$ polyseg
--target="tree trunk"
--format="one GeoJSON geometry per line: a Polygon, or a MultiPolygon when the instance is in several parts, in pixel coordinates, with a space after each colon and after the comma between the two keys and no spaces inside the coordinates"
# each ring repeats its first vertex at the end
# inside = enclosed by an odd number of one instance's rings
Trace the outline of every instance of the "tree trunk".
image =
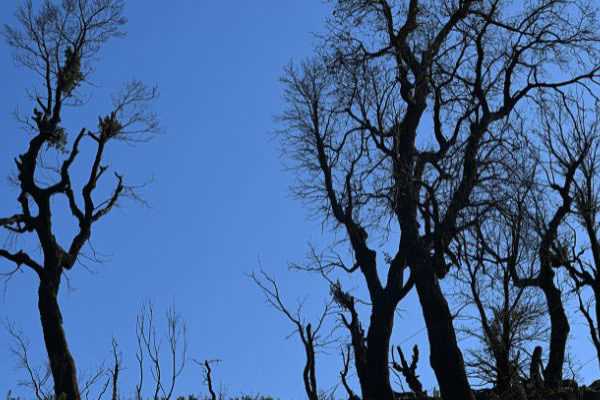
{"type": "Polygon", "coordinates": [[[306,327],[305,333],[302,339],[305,348],[306,360],[305,366],[303,372],[303,380],[307,396],[309,400],[319,400],[319,396],[316,377],[315,353],[314,344],[314,337],[311,324],[309,323],[306,327]]]}
{"type": "Polygon", "coordinates": [[[389,354],[390,340],[393,327],[394,307],[388,305],[386,300],[380,299],[373,305],[367,339],[366,359],[367,361],[363,379],[360,380],[365,382],[363,396],[364,400],[394,400],[394,393],[390,384],[389,365],[389,354]]]}
{"type": "Polygon", "coordinates": [[[512,367],[510,362],[508,353],[501,350],[496,357],[496,388],[497,392],[501,395],[508,392],[511,388],[512,374],[512,367]]]}
{"type": "Polygon", "coordinates": [[[463,357],[458,345],[449,307],[440,287],[436,276],[432,268],[418,264],[412,271],[415,278],[415,283],[427,329],[430,348],[430,363],[436,375],[442,397],[449,400],[475,400],[466,375],[463,357]]]}
{"type": "Polygon", "coordinates": [[[599,335],[600,333],[598,328],[600,325],[600,285],[597,281],[593,287],[594,297],[594,304],[595,310],[596,324],[589,327],[592,332],[592,340],[594,344],[597,354],[597,360],[600,364],[600,344],[599,335]]]}
{"type": "Polygon", "coordinates": [[[562,378],[563,367],[565,356],[566,346],[570,328],[567,316],[563,306],[560,290],[553,285],[555,284],[551,281],[543,285],[542,289],[545,295],[551,322],[551,332],[549,356],[548,362],[544,372],[545,387],[556,388],[561,384],[562,378]]]}
{"type": "Polygon", "coordinates": [[[45,343],[50,363],[51,370],[54,382],[55,398],[61,400],[80,400],[75,363],[68,348],[67,342],[62,325],[62,318],[57,298],[60,283],[60,279],[41,278],[38,293],[38,305],[43,331],[45,343]]]}
{"type": "Polygon", "coordinates": [[[367,375],[368,368],[367,361],[367,352],[364,334],[361,327],[355,310],[352,310],[352,319],[349,327],[351,335],[351,343],[354,353],[354,363],[360,386],[362,397],[366,398],[368,384],[367,379],[367,375]]]}

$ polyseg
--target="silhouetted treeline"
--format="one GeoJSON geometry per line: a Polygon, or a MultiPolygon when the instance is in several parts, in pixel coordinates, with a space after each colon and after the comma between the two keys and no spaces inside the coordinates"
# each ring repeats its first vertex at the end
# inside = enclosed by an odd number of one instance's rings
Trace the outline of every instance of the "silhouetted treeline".
{"type": "MultiPolygon", "coordinates": [[[[574,316],[566,312],[573,301],[586,324],[600,366],[600,256],[599,227],[600,97],[600,11],[594,0],[330,0],[331,13],[312,57],[286,67],[281,78],[285,108],[278,118],[278,137],[285,163],[295,174],[294,195],[334,233],[334,242],[310,246],[306,260],[292,264],[294,270],[314,273],[329,286],[322,311],[313,321],[287,302],[276,280],[265,272],[251,276],[268,301],[293,327],[306,357],[300,379],[309,400],[334,399],[340,391],[349,400],[443,399],[450,400],[599,398],[595,386],[579,389],[567,350],[574,316]],[[419,377],[420,350],[415,345],[410,353],[391,342],[393,330],[408,331],[397,311],[413,292],[418,299],[428,341],[429,363],[439,386],[439,393],[428,393],[419,377]],[[319,353],[332,348],[340,353],[339,385],[327,391],[320,386],[319,353]],[[408,387],[401,391],[392,383],[392,374],[408,387]],[[348,282],[364,287],[366,299],[348,282]],[[460,337],[476,344],[461,347],[460,337]]],[[[81,92],[105,43],[124,32],[123,0],[48,0],[35,7],[27,0],[17,10],[17,26],[5,27],[4,35],[19,65],[31,72],[38,89],[32,97],[33,114],[19,117],[30,136],[16,160],[17,213],[0,217],[0,228],[33,241],[42,250],[38,258],[20,250],[0,249],[0,258],[13,268],[7,276],[27,268],[38,281],[38,308],[49,365],[47,373],[30,365],[24,336],[11,327],[15,354],[28,377],[26,383],[37,400],[86,398],[92,393],[117,400],[129,389],[121,388],[122,355],[115,340],[112,347],[112,365],[81,383],[68,343],[58,299],[64,272],[76,267],[95,226],[125,197],[141,199],[119,171],[108,186],[106,155],[119,142],[135,144],[148,140],[158,129],[157,117],[146,108],[157,92],[138,81],[129,82],[113,99],[113,108],[99,113],[98,122],[68,133],[62,121],[78,112],[71,105],[85,106],[81,92]],[[56,210],[60,205],[79,227],[71,240],[63,244],[56,238],[56,210]],[[76,167],[86,178],[80,188],[71,179],[76,167]],[[83,141],[95,149],[86,158],[80,154],[83,141]],[[60,161],[50,167],[42,161],[49,152],[60,161]],[[41,179],[41,171],[52,172],[54,180],[41,179]]],[[[176,399],[176,384],[188,360],[185,322],[172,310],[166,315],[166,354],[162,349],[152,307],[145,307],[137,318],[137,379],[134,398],[176,399]]],[[[211,400],[224,398],[213,384],[211,359],[197,362],[211,400]]]]}

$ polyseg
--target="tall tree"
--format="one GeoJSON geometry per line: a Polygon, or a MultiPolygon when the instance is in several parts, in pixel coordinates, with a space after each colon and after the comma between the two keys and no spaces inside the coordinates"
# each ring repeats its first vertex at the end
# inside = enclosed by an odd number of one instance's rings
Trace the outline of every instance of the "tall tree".
{"type": "Polygon", "coordinates": [[[529,216],[521,216],[530,219],[534,234],[536,258],[532,268],[519,272],[516,264],[509,264],[513,282],[520,288],[539,288],[545,297],[547,311],[550,318],[550,337],[548,361],[544,369],[544,378],[546,386],[556,388],[562,384],[566,348],[570,327],[562,296],[562,292],[557,282],[557,269],[573,264],[573,255],[569,253],[573,238],[565,232],[569,215],[573,212],[573,206],[577,176],[578,172],[598,138],[596,133],[588,130],[578,113],[582,99],[571,96],[567,93],[559,92],[539,99],[540,109],[540,116],[535,123],[537,127],[530,126],[531,132],[537,132],[537,145],[530,154],[535,161],[534,188],[532,195],[522,200],[532,205],[529,216]]]}
{"type": "Polygon", "coordinates": [[[116,184],[104,199],[98,200],[95,195],[99,184],[109,168],[105,163],[106,154],[113,142],[143,140],[158,128],[154,114],[148,112],[145,105],[155,97],[155,91],[136,81],[129,83],[113,100],[113,110],[99,118],[96,126],[81,128],[78,133],[69,132],[63,125],[66,116],[73,114],[71,106],[84,106],[80,90],[87,80],[100,49],[109,39],[122,34],[121,30],[126,21],[122,14],[124,2],[120,0],[66,0],[59,3],[48,0],[42,2],[36,11],[29,0],[16,11],[18,27],[5,26],[4,37],[15,52],[16,59],[20,65],[32,71],[39,81],[32,98],[34,102],[33,116],[22,120],[32,133],[26,151],[16,158],[19,212],[0,219],[0,225],[13,233],[29,237],[33,236],[41,249],[40,259],[21,250],[0,249],[0,258],[15,264],[17,270],[25,266],[32,270],[38,278],[38,307],[53,378],[55,397],[78,400],[80,396],[75,362],[71,354],[63,327],[63,320],[58,300],[59,291],[64,272],[75,266],[84,246],[91,236],[93,225],[109,213],[122,197],[130,193],[131,187],[127,186],[122,175],[115,173],[116,184]],[[66,244],[60,243],[56,235],[57,214],[61,217],[71,214],[77,226],[76,233],[66,244]],[[86,168],[79,148],[84,140],[92,144],[94,151],[86,168]],[[43,161],[47,152],[55,152],[61,162],[50,170],[43,161]],[[77,166],[86,177],[79,190],[71,176],[77,159],[77,166]],[[66,200],[67,210],[55,210],[59,203],[54,200],[60,197],[66,200]],[[48,171],[55,172],[53,182],[47,183],[48,171]]]}
{"type": "Polygon", "coordinates": [[[419,298],[430,344],[430,361],[445,399],[473,399],[453,325],[453,317],[438,281],[445,277],[455,257],[449,247],[457,235],[488,209],[491,188],[507,179],[501,162],[510,139],[507,129],[511,115],[525,109],[531,98],[543,91],[560,89],[594,80],[599,73],[597,21],[590,2],[536,0],[528,2],[489,0],[431,1],[337,0],[329,23],[330,31],[314,59],[284,73],[287,109],[283,116],[282,147],[299,174],[296,193],[320,212],[323,218],[345,234],[354,259],[351,263],[335,263],[349,273],[359,272],[366,283],[372,313],[364,342],[356,340],[355,356],[364,353],[367,367],[358,372],[364,399],[394,399],[389,380],[389,343],[396,307],[414,285],[419,298]],[[372,240],[382,236],[392,242],[395,253],[382,262],[372,240]],[[385,267],[386,282],[379,275],[385,267]]]}
{"type": "MultiPolygon", "coordinates": [[[[581,164],[575,184],[574,196],[574,204],[575,226],[579,228],[572,248],[572,262],[566,265],[578,298],[579,309],[588,325],[591,339],[600,361],[600,333],[598,325],[600,318],[600,249],[598,215],[600,207],[600,199],[598,195],[599,164],[600,158],[599,145],[597,141],[590,148],[584,160],[581,164]],[[586,296],[586,291],[592,295],[586,296]]],[[[579,129],[584,130],[590,135],[599,136],[600,130],[600,115],[598,111],[598,106],[587,110],[583,102],[578,109],[577,118],[580,122],[579,129]]]]}

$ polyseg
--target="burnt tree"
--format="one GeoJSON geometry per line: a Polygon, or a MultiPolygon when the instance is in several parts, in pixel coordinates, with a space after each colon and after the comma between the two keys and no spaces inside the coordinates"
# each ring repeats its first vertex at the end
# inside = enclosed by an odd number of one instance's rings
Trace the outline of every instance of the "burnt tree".
{"type": "Polygon", "coordinates": [[[106,41],[121,34],[121,30],[126,21],[122,15],[124,2],[118,0],[83,0],[60,2],[44,1],[36,12],[29,0],[19,7],[16,14],[18,27],[5,26],[4,35],[8,43],[14,50],[17,61],[39,78],[39,86],[32,95],[34,103],[33,115],[21,120],[32,134],[25,152],[16,158],[19,211],[11,216],[0,218],[0,225],[12,233],[27,237],[33,237],[41,249],[40,260],[22,250],[0,249],[0,258],[13,263],[17,270],[25,266],[33,271],[39,280],[38,295],[38,308],[53,379],[56,398],[80,399],[80,395],[75,362],[69,349],[58,298],[64,272],[75,267],[84,246],[90,238],[93,225],[106,216],[122,197],[130,193],[132,188],[126,185],[122,175],[114,173],[115,183],[112,190],[104,189],[105,197],[99,200],[95,194],[102,178],[107,176],[106,154],[115,142],[143,140],[157,129],[155,117],[145,109],[145,104],[155,98],[155,90],[146,88],[141,82],[130,82],[113,100],[113,109],[99,118],[96,126],[82,127],[78,132],[70,132],[62,125],[66,117],[73,114],[72,107],[85,105],[80,92],[92,69],[91,64],[106,41]],[[68,243],[60,243],[56,235],[56,225],[69,213],[77,225],[76,232],[68,243]],[[85,157],[80,157],[80,146],[87,141],[95,148],[86,168],[85,157]],[[62,161],[50,170],[44,163],[43,156],[53,151],[62,161]],[[74,163],[86,177],[79,189],[71,177],[74,163]],[[66,198],[67,210],[56,210],[55,200],[59,197],[66,198]],[[47,183],[47,171],[54,171],[54,182],[47,183]]]}
{"type": "Polygon", "coordinates": [[[348,382],[348,374],[350,370],[351,345],[347,345],[345,350],[342,346],[341,353],[343,363],[343,367],[340,373],[340,380],[343,387],[347,395],[348,400],[360,400],[360,398],[356,395],[348,382]]]}
{"type": "Polygon", "coordinates": [[[303,382],[306,394],[309,400],[320,400],[321,397],[318,389],[316,367],[316,355],[318,350],[329,343],[327,336],[323,337],[322,330],[327,317],[331,314],[331,303],[325,305],[319,317],[314,325],[310,322],[306,322],[302,316],[302,305],[300,304],[295,311],[290,310],[285,304],[282,299],[279,287],[274,279],[272,278],[262,270],[260,277],[255,274],[250,275],[252,279],[261,290],[265,296],[267,302],[275,309],[284,315],[294,325],[294,333],[298,335],[302,343],[305,354],[305,363],[302,374],[303,382]]]}
{"type": "Polygon", "coordinates": [[[394,370],[402,374],[410,389],[414,394],[417,400],[425,400],[428,398],[425,391],[424,391],[418,375],[417,376],[416,371],[419,359],[419,353],[418,346],[414,345],[412,351],[412,356],[410,364],[408,362],[400,346],[396,347],[400,360],[400,363],[396,362],[392,354],[394,370]]]}
{"type": "Polygon", "coordinates": [[[157,327],[154,310],[152,303],[147,303],[142,306],[136,320],[136,331],[137,347],[136,358],[138,362],[138,380],[135,390],[137,400],[143,399],[144,377],[144,372],[150,368],[152,382],[151,391],[153,400],[171,400],[174,396],[174,391],[178,379],[184,371],[187,361],[188,344],[186,322],[173,306],[168,308],[165,314],[166,330],[166,335],[160,333],[157,327]],[[166,358],[163,344],[166,340],[167,345],[166,358]],[[143,364],[148,360],[148,368],[143,364]]]}
{"type": "Polygon", "coordinates": [[[503,152],[510,153],[511,132],[505,129],[514,114],[526,108],[540,93],[594,80],[599,72],[597,22],[590,4],[561,1],[505,2],[497,1],[435,1],[425,4],[419,1],[342,0],[332,1],[334,10],[324,42],[314,58],[298,68],[288,67],[283,78],[288,107],[281,117],[284,127],[281,133],[283,151],[299,174],[295,193],[346,236],[354,261],[338,264],[338,270],[361,274],[368,290],[371,316],[364,343],[354,354],[364,353],[366,366],[361,383],[363,399],[392,400],[394,395],[389,382],[389,340],[394,324],[394,310],[414,285],[420,300],[430,345],[430,361],[445,399],[473,399],[456,336],[452,314],[439,283],[447,274],[454,258],[450,246],[459,234],[489,209],[491,187],[502,185],[507,177],[502,165],[503,152]],[[396,252],[382,261],[372,239],[382,236],[392,242],[396,252]]]}
{"type": "MultiPolygon", "coordinates": [[[[584,160],[580,165],[579,172],[574,185],[574,226],[580,227],[584,234],[578,236],[573,233],[572,262],[565,265],[574,286],[574,290],[577,295],[579,308],[588,326],[591,339],[597,354],[600,358],[600,339],[598,325],[600,318],[600,250],[598,216],[600,201],[598,194],[599,161],[600,157],[598,140],[590,148],[584,160]],[[586,298],[585,290],[592,294],[586,298]],[[577,250],[577,246],[584,247],[577,250]]],[[[581,123],[579,129],[584,130],[590,135],[597,137],[600,132],[600,117],[597,106],[592,108],[586,108],[584,103],[580,103],[577,112],[578,119],[581,123]]]]}
{"type": "MultiPolygon", "coordinates": [[[[542,298],[532,288],[514,286],[511,275],[513,269],[526,270],[537,258],[531,235],[531,221],[527,214],[529,210],[526,204],[531,189],[515,179],[517,187],[507,192],[510,196],[502,196],[496,211],[490,213],[471,230],[465,233],[458,242],[461,267],[454,272],[458,285],[455,294],[461,307],[465,308],[461,319],[470,322],[458,329],[466,336],[476,339],[478,346],[468,351],[467,368],[470,376],[485,384],[491,384],[500,396],[510,393],[520,383],[521,373],[529,362],[524,356],[528,354],[532,342],[541,341],[547,337],[546,308],[542,298]]],[[[514,166],[522,171],[530,171],[530,165],[515,162],[514,166]]],[[[515,170],[515,177],[520,174],[515,170]]]]}
{"type": "Polygon", "coordinates": [[[534,146],[530,154],[535,161],[532,195],[525,199],[533,205],[529,217],[534,235],[536,258],[532,268],[519,272],[516,264],[509,265],[512,278],[516,286],[523,288],[530,287],[539,289],[543,294],[550,319],[550,337],[548,361],[543,371],[545,386],[555,388],[562,384],[567,341],[570,329],[569,321],[564,305],[562,292],[557,282],[558,269],[572,265],[576,257],[570,251],[574,238],[570,233],[567,222],[574,209],[574,198],[578,173],[590,151],[598,139],[596,133],[590,131],[581,118],[581,106],[583,99],[560,91],[538,100],[540,117],[536,119],[536,127],[529,127],[533,133],[537,133],[540,146],[534,146]]]}

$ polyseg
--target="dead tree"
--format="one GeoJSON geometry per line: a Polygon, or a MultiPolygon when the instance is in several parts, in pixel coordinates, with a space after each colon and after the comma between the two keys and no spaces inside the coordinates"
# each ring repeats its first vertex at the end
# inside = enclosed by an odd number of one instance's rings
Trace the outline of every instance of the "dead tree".
{"type": "Polygon", "coordinates": [[[11,216],[0,218],[0,225],[12,233],[28,238],[33,236],[41,249],[41,260],[21,250],[0,249],[0,258],[15,265],[16,270],[27,266],[39,278],[38,307],[53,379],[55,396],[78,400],[80,395],[75,363],[69,349],[58,300],[58,296],[63,273],[76,265],[82,249],[92,235],[92,226],[109,213],[122,197],[130,193],[131,187],[127,186],[122,175],[115,173],[116,184],[107,198],[98,201],[93,194],[109,170],[104,159],[112,144],[120,140],[133,141],[146,139],[157,127],[155,117],[144,109],[144,105],[155,97],[155,93],[139,82],[133,82],[114,98],[114,108],[99,118],[96,126],[82,127],[79,133],[67,132],[62,123],[73,111],[69,106],[83,106],[81,92],[100,50],[107,40],[120,34],[125,21],[122,15],[123,0],[82,0],[60,2],[44,1],[36,12],[30,0],[17,9],[18,27],[5,27],[4,36],[15,52],[16,61],[39,77],[40,86],[33,94],[34,114],[21,120],[32,133],[26,151],[16,158],[17,175],[16,180],[20,190],[17,200],[19,211],[11,216]],[[55,235],[57,210],[53,209],[57,196],[66,199],[68,206],[66,212],[72,215],[79,229],[70,242],[61,244],[55,235]],[[55,152],[63,160],[54,168],[56,179],[50,183],[43,182],[40,176],[44,166],[40,159],[48,152],[55,152]],[[83,159],[79,160],[80,146],[85,140],[96,148],[86,169],[83,159]],[[80,192],[70,177],[74,163],[87,177],[80,192]]]}
{"type": "Polygon", "coordinates": [[[29,343],[25,336],[10,323],[7,323],[7,330],[13,341],[11,348],[11,353],[18,359],[18,367],[24,370],[27,374],[27,378],[19,382],[19,386],[25,387],[29,389],[35,397],[36,400],[46,400],[50,399],[50,379],[51,373],[47,364],[44,369],[32,365],[29,355],[29,343]]]}
{"type": "Polygon", "coordinates": [[[530,332],[533,315],[538,319],[543,315],[537,304],[529,302],[536,296],[523,297],[526,290],[540,290],[546,301],[544,308],[550,317],[549,361],[543,373],[548,387],[557,387],[561,382],[569,325],[560,290],[555,281],[557,268],[572,266],[574,258],[568,251],[572,238],[568,236],[567,221],[571,212],[578,171],[598,137],[587,129],[581,115],[582,99],[567,92],[560,91],[537,99],[539,118],[527,117],[531,124],[517,119],[510,129],[529,132],[519,151],[523,151],[520,160],[512,158],[511,177],[508,184],[494,190],[503,194],[496,201],[492,215],[477,222],[471,236],[473,243],[463,240],[461,250],[464,267],[459,276],[470,290],[469,298],[477,309],[485,343],[497,364],[493,366],[486,363],[487,356],[477,357],[474,362],[484,375],[497,374],[501,391],[508,389],[509,372],[517,366],[510,359],[509,343],[505,339],[516,336],[507,335],[512,328],[518,329],[525,340],[512,343],[515,354],[524,353],[523,343],[534,338],[541,339],[540,326],[530,332]],[[482,292],[490,294],[489,287],[481,289],[481,277],[490,276],[488,283],[503,282],[501,292],[506,302],[494,310],[494,298],[482,299],[482,292]],[[526,302],[522,308],[521,300],[526,302]],[[494,313],[488,317],[489,310],[494,313]]]}
{"type": "Polygon", "coordinates": [[[424,391],[418,375],[416,374],[416,370],[419,359],[419,353],[418,348],[415,344],[412,351],[412,355],[411,364],[408,363],[400,346],[397,346],[396,349],[400,358],[400,364],[393,360],[393,368],[402,374],[412,392],[413,392],[418,400],[426,400],[427,398],[426,392],[424,391]]]}
{"type": "Polygon", "coordinates": [[[119,400],[119,379],[122,368],[122,355],[118,348],[117,342],[113,337],[112,346],[112,353],[113,363],[112,367],[109,372],[110,376],[108,381],[111,387],[111,400],[119,400]]]}
{"type": "Polygon", "coordinates": [[[187,361],[187,330],[185,322],[172,306],[168,309],[165,316],[167,329],[166,337],[167,347],[167,362],[165,363],[163,344],[165,338],[158,331],[154,314],[154,308],[150,302],[142,307],[137,317],[136,332],[138,352],[136,356],[139,369],[139,379],[136,385],[136,399],[142,399],[144,383],[144,360],[148,359],[153,382],[152,389],[152,400],[168,400],[172,398],[177,381],[184,369],[187,361]],[[169,365],[166,369],[164,364],[169,365]]]}
{"type": "Polygon", "coordinates": [[[536,188],[533,196],[526,199],[534,205],[531,217],[536,244],[536,266],[522,273],[518,272],[515,265],[510,265],[510,270],[514,283],[519,287],[537,288],[543,293],[550,318],[550,337],[548,361],[544,371],[545,386],[552,388],[558,387],[562,382],[567,340],[570,329],[568,318],[563,304],[562,293],[556,282],[556,269],[572,265],[573,259],[571,252],[573,238],[566,233],[568,217],[573,211],[574,192],[578,172],[587,157],[591,148],[598,140],[596,133],[588,130],[579,114],[581,98],[560,92],[549,98],[540,100],[540,118],[536,120],[538,125],[537,130],[542,147],[532,153],[532,157],[537,160],[536,188]]]}
{"type": "MultiPolygon", "coordinates": [[[[491,213],[471,230],[464,233],[459,241],[460,267],[455,274],[458,285],[454,292],[463,311],[461,319],[468,322],[459,328],[466,337],[477,339],[477,347],[468,351],[467,367],[470,377],[475,378],[482,384],[492,385],[500,396],[513,390],[513,384],[519,384],[520,373],[529,361],[520,356],[528,353],[532,342],[545,340],[547,329],[545,319],[547,312],[544,302],[533,289],[515,286],[511,278],[511,269],[525,270],[535,261],[536,256],[531,236],[527,205],[530,189],[516,179],[514,190],[509,190],[510,195],[498,200],[502,208],[511,209],[511,216],[501,210],[491,213]]],[[[522,171],[529,171],[530,164],[515,164],[522,171]]]]}
{"type": "Polygon", "coordinates": [[[598,76],[596,17],[584,3],[556,1],[511,2],[462,0],[457,2],[386,1],[334,0],[334,14],[329,23],[330,32],[315,58],[298,68],[288,68],[283,79],[288,107],[281,117],[284,127],[281,134],[283,151],[299,174],[295,193],[344,234],[352,253],[352,262],[342,263],[346,272],[361,274],[368,290],[371,315],[364,345],[368,367],[361,379],[364,399],[392,400],[394,396],[389,380],[389,347],[396,306],[414,285],[419,297],[430,343],[430,361],[445,399],[473,399],[452,321],[452,314],[439,284],[452,264],[450,246],[457,234],[473,223],[468,216],[484,214],[488,204],[486,186],[501,185],[505,177],[491,158],[500,161],[505,128],[513,114],[526,107],[540,92],[588,83],[598,76]],[[386,236],[397,250],[383,263],[372,239],[391,232],[400,232],[386,236]],[[551,69],[567,72],[550,76],[551,69]]]}
{"type": "Polygon", "coordinates": [[[210,366],[210,362],[206,359],[204,363],[205,373],[205,381],[209,391],[211,398],[211,400],[217,400],[217,396],[214,390],[212,379],[212,371],[210,366]]]}
{"type": "MultiPolygon", "coordinates": [[[[369,386],[367,371],[368,367],[367,360],[367,342],[364,331],[361,324],[356,307],[356,300],[350,293],[344,292],[339,281],[331,284],[330,290],[332,298],[340,308],[340,319],[350,335],[350,343],[354,354],[354,366],[357,373],[361,389],[361,393],[365,394],[369,386]]],[[[347,352],[349,357],[350,351],[347,352]]]]}
{"type": "Polygon", "coordinates": [[[529,374],[529,378],[533,384],[535,388],[539,388],[543,387],[543,372],[544,368],[542,358],[542,346],[536,346],[532,354],[532,358],[530,363],[529,374]]]}
{"type": "Polygon", "coordinates": [[[350,362],[352,345],[348,345],[345,350],[342,347],[341,354],[343,362],[343,367],[340,372],[340,376],[341,382],[347,394],[349,400],[361,400],[355,393],[348,382],[348,375],[350,368],[350,362]]]}
{"type": "MultiPolygon", "coordinates": [[[[573,262],[566,265],[578,300],[579,309],[587,324],[592,342],[600,361],[600,338],[599,334],[600,308],[600,243],[598,237],[598,213],[600,209],[600,202],[597,192],[598,188],[597,184],[600,158],[598,141],[591,148],[584,162],[580,166],[580,172],[575,184],[574,200],[575,204],[575,226],[580,226],[585,234],[577,236],[573,234],[578,240],[574,244],[572,251],[573,262]],[[586,299],[585,290],[591,291],[591,296],[586,299]],[[576,249],[575,245],[583,246],[583,250],[576,249]]],[[[600,116],[597,109],[586,110],[580,107],[580,116],[589,131],[597,135],[599,131],[600,116]]]]}
{"type": "MultiPolygon", "coordinates": [[[[29,390],[30,394],[34,396],[36,400],[52,400],[56,398],[51,394],[52,390],[51,370],[48,362],[44,363],[43,367],[35,366],[33,362],[30,358],[30,343],[22,332],[16,329],[12,323],[7,323],[7,330],[13,342],[10,348],[12,353],[18,361],[18,367],[24,371],[26,375],[24,379],[19,381],[18,385],[29,390]]],[[[110,384],[110,378],[101,386],[103,376],[109,375],[109,371],[101,365],[86,376],[80,376],[81,382],[80,392],[82,397],[87,399],[92,398],[102,399],[110,384]]],[[[61,399],[66,398],[62,395],[61,399]]]]}
{"type": "Polygon", "coordinates": [[[211,365],[220,361],[221,360],[205,360],[201,362],[196,360],[192,360],[197,364],[202,367],[203,375],[203,381],[207,388],[209,392],[210,400],[221,400],[223,396],[218,396],[214,388],[214,383],[212,373],[213,371],[211,365]]]}
{"type": "Polygon", "coordinates": [[[262,270],[260,278],[254,273],[250,276],[264,294],[267,302],[275,309],[284,315],[294,325],[294,331],[299,337],[304,348],[305,356],[305,364],[303,370],[303,383],[308,400],[319,400],[320,398],[317,382],[316,365],[316,355],[318,350],[329,343],[328,338],[321,335],[324,324],[327,318],[331,313],[331,303],[326,304],[318,319],[314,325],[310,322],[306,322],[302,314],[302,304],[299,305],[295,311],[290,310],[283,301],[277,282],[262,270]]]}

